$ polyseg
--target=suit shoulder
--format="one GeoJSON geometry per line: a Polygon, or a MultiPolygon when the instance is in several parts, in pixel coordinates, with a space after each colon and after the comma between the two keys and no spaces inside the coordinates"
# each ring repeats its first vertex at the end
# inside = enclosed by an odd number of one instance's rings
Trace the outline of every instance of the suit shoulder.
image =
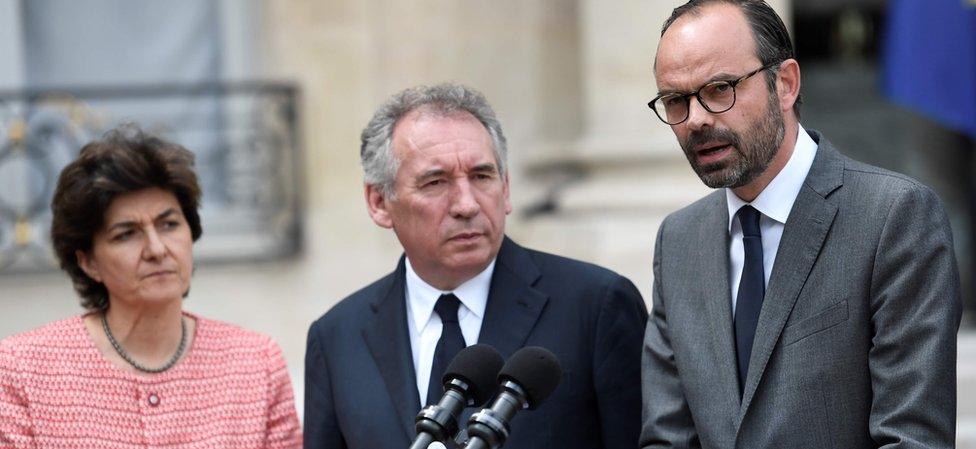
{"type": "Polygon", "coordinates": [[[48,358],[57,359],[63,357],[65,353],[75,352],[88,348],[92,343],[86,331],[82,316],[75,316],[70,318],[59,320],[28,331],[13,335],[0,340],[0,353],[24,355],[30,358],[48,358]]]}
{"type": "Polygon", "coordinates": [[[844,187],[852,190],[853,203],[858,207],[863,207],[870,211],[872,207],[880,207],[879,213],[889,209],[894,203],[906,200],[923,204],[932,204],[942,209],[942,203],[937,194],[928,186],[909,176],[848,158],[845,158],[844,173],[844,187]]]}
{"type": "Polygon", "coordinates": [[[845,184],[852,182],[856,184],[863,184],[874,188],[880,191],[892,193],[903,193],[909,191],[932,191],[929,187],[915,179],[907,175],[882,168],[848,158],[845,158],[844,172],[845,184]]]}
{"type": "Polygon", "coordinates": [[[608,268],[591,263],[567,257],[536,250],[524,248],[537,265],[546,275],[578,282],[586,282],[604,284],[612,282],[625,277],[608,268]]]}
{"type": "Polygon", "coordinates": [[[200,337],[200,344],[205,344],[214,351],[230,348],[240,348],[247,347],[264,349],[277,345],[271,337],[262,333],[244,328],[238,325],[185,312],[185,314],[193,318],[197,324],[196,331],[200,337]]]}
{"type": "Polygon", "coordinates": [[[371,304],[379,297],[386,294],[392,283],[395,273],[391,273],[347,296],[334,305],[312,324],[311,329],[319,329],[332,328],[359,322],[359,318],[364,317],[371,309],[371,304]]]}
{"type": "Polygon", "coordinates": [[[669,230],[675,230],[690,229],[691,225],[695,225],[703,222],[714,214],[726,211],[726,202],[724,189],[717,189],[709,194],[682,208],[667,215],[664,220],[661,226],[662,232],[665,228],[666,223],[669,230]]]}
{"type": "MultiPolygon", "coordinates": [[[[639,291],[630,279],[610,269],[588,262],[530,249],[525,249],[542,275],[534,287],[549,294],[552,306],[560,310],[584,311],[591,318],[595,320],[606,310],[613,310],[617,312],[633,312],[634,317],[647,316],[646,306],[639,291]]],[[[642,330],[645,322],[635,322],[642,330]]]]}

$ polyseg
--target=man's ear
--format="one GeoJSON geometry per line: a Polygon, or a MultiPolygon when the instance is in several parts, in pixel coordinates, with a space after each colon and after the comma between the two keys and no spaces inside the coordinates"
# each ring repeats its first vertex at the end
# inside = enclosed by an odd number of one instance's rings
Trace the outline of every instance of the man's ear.
{"type": "Polygon", "coordinates": [[[76,250],[75,254],[78,265],[89,277],[97,282],[102,282],[102,280],[98,268],[98,264],[86,253],[80,250],[76,250]]]}
{"type": "Polygon", "coordinates": [[[800,94],[801,78],[799,66],[795,59],[788,59],[781,63],[777,76],[776,88],[780,103],[780,109],[785,112],[793,109],[794,104],[800,94]]]}
{"type": "Polygon", "coordinates": [[[364,191],[369,214],[372,219],[378,226],[389,229],[393,227],[393,223],[389,208],[389,200],[378,186],[368,184],[364,184],[364,191]]]}

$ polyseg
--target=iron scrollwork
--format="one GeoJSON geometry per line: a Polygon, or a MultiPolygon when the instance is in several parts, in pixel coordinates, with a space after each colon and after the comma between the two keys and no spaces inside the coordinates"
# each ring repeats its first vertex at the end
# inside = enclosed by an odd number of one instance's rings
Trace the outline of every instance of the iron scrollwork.
{"type": "Polygon", "coordinates": [[[182,144],[197,154],[197,171],[205,192],[200,215],[206,232],[195,250],[195,258],[203,263],[280,259],[296,254],[301,249],[301,178],[297,132],[297,90],[291,85],[263,83],[225,84],[209,84],[79,89],[47,89],[0,93],[0,274],[50,270],[56,267],[49,236],[51,218],[49,206],[60,169],[74,158],[81,146],[120,122],[133,122],[182,144]]]}

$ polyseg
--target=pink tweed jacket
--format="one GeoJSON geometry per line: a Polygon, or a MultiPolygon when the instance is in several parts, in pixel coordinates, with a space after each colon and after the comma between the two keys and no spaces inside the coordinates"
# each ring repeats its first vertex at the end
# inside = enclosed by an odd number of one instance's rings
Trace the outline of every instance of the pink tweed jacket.
{"type": "Polygon", "coordinates": [[[159,374],[134,374],[121,369],[103,358],[86,331],[81,316],[52,323],[35,330],[0,340],[0,448],[32,449],[131,448],[300,448],[302,444],[291,385],[280,349],[270,338],[235,326],[186,314],[197,320],[195,338],[183,359],[171,369],[159,374]]]}

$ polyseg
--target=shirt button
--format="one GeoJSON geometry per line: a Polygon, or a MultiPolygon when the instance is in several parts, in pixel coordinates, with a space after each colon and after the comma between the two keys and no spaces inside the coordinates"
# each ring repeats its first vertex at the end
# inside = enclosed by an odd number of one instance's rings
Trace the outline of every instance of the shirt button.
{"type": "Polygon", "coordinates": [[[158,395],[154,393],[150,393],[148,397],[148,402],[150,406],[155,407],[159,405],[160,401],[160,399],[158,395]]]}

